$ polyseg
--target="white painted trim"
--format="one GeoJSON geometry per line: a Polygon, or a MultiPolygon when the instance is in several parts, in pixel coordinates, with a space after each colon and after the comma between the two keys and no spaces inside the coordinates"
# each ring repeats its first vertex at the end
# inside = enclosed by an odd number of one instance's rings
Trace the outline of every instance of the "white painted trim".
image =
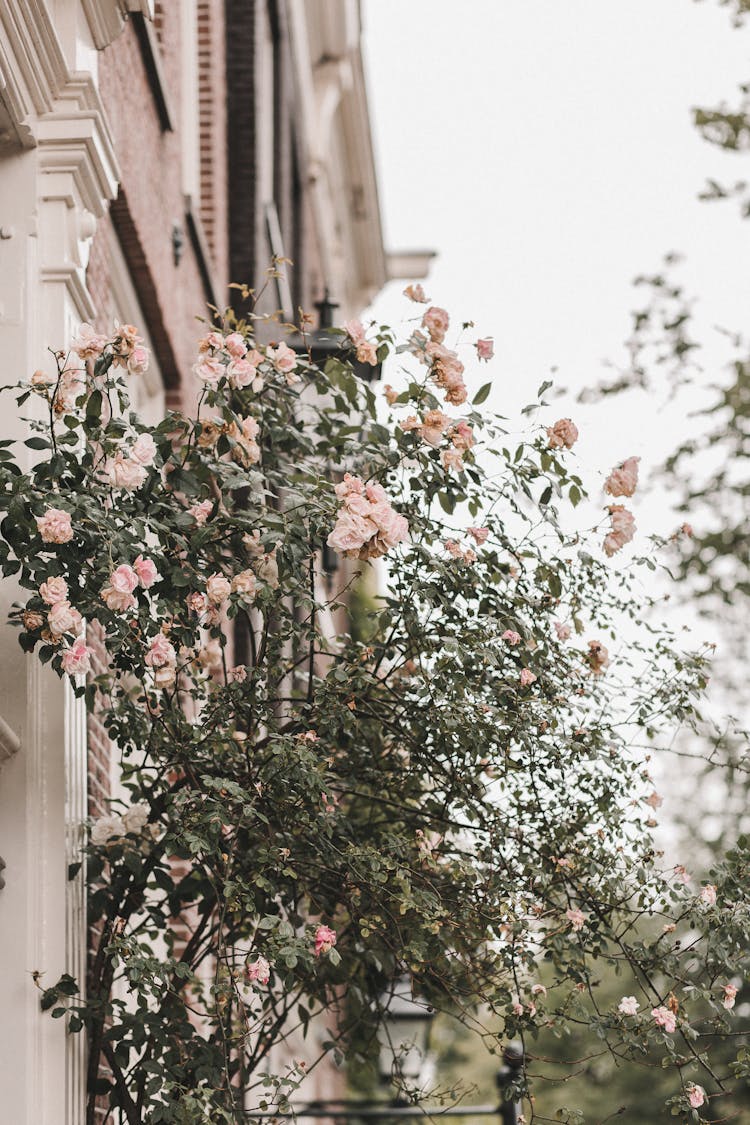
{"type": "Polygon", "coordinates": [[[2,766],[3,762],[8,760],[19,751],[21,745],[19,736],[10,727],[0,715],[0,769],[2,766]]]}
{"type": "Polygon", "coordinates": [[[128,13],[139,13],[152,20],[154,16],[154,0],[80,0],[96,47],[101,50],[111,44],[123,30],[128,13]]]}

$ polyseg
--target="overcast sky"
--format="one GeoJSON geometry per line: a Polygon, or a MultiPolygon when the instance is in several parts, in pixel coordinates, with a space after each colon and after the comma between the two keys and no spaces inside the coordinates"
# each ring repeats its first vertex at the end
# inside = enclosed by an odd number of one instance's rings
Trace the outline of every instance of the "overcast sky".
{"type": "MultiPolygon", "coordinates": [[[[427,287],[429,295],[460,318],[476,320],[479,334],[494,334],[497,356],[489,371],[496,385],[490,404],[504,414],[523,403],[555,366],[558,381],[576,390],[603,377],[602,360],[619,356],[637,298],[630,285],[635,274],[657,269],[666,251],[679,250],[688,256],[680,275],[700,295],[703,323],[742,327],[750,301],[750,224],[740,222],[733,204],[702,204],[695,198],[709,176],[732,181],[750,173],[750,159],[720,152],[700,139],[691,122],[691,106],[734,99],[738,83],[750,77],[750,31],[733,30],[727,10],[707,0],[364,0],[365,48],[387,246],[394,249],[430,247],[439,253],[427,287]]],[[[654,401],[635,398],[627,409],[595,415],[580,408],[582,460],[643,455],[645,468],[665,434],[654,401]],[[608,430],[617,425],[630,431],[619,443],[608,430]]],[[[389,286],[374,306],[375,315],[389,323],[405,314],[400,283],[389,286]]]]}

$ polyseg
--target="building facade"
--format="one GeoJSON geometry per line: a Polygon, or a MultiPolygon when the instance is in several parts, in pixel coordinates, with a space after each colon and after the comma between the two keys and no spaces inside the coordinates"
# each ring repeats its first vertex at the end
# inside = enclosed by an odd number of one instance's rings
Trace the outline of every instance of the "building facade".
{"type": "MultiPolygon", "coordinates": [[[[384,251],[361,51],[362,16],[355,0],[5,0],[0,7],[0,383],[10,384],[49,364],[48,348],[63,347],[84,320],[108,330],[114,320],[138,325],[152,351],[152,369],[137,390],[137,407],[150,422],[166,407],[189,407],[195,395],[191,372],[200,318],[231,301],[230,282],[259,286],[272,255],[292,259],[295,265],[266,287],[260,308],[293,316],[330,288],[344,317],[359,314],[387,280],[392,267],[420,276],[425,256],[389,255],[384,251]]],[[[40,1011],[38,988],[66,973],[85,980],[87,941],[81,876],[69,880],[66,868],[77,860],[85,817],[102,812],[115,780],[112,754],[95,719],[89,721],[67,686],[20,651],[12,628],[0,627],[0,847],[5,885],[0,890],[0,1079],[4,1119],[19,1125],[81,1125],[85,1080],[82,1036],[66,1036],[59,1023],[40,1011]]],[[[22,440],[28,433],[5,391],[3,436],[22,440]]],[[[16,593],[7,581],[0,601],[3,622],[16,593]]]]}

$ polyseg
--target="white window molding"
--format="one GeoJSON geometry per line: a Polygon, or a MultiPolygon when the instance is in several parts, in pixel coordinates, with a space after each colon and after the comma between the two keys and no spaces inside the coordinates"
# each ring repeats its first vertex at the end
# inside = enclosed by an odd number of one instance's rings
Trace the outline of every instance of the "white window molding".
{"type": "Polygon", "coordinates": [[[89,25],[95,46],[99,49],[103,49],[113,42],[123,30],[126,18],[132,13],[140,14],[151,21],[154,17],[154,0],[80,0],[89,25]]]}

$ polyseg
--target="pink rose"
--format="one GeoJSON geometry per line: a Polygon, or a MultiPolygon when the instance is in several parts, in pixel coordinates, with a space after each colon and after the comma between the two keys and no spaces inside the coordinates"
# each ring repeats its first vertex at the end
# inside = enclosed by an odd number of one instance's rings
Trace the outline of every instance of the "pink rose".
{"type": "Polygon", "coordinates": [[[363,341],[358,344],[356,351],[356,359],[361,363],[368,364],[372,366],[376,366],[378,362],[377,351],[377,347],[375,343],[363,341]]]}
{"type": "Polygon", "coordinates": [[[630,512],[621,505],[610,505],[608,509],[611,521],[611,529],[604,539],[603,548],[609,558],[618,551],[627,543],[633,539],[636,527],[634,518],[630,512]]]}
{"type": "Polygon", "coordinates": [[[241,389],[253,384],[253,389],[258,390],[254,385],[257,378],[257,368],[246,359],[234,359],[228,366],[227,371],[232,385],[241,389]]]}
{"type": "Polygon", "coordinates": [[[67,600],[61,600],[51,606],[47,616],[48,627],[53,634],[60,636],[66,633],[77,632],[81,624],[81,616],[70,604],[67,600]]]}
{"type": "Polygon", "coordinates": [[[656,810],[663,805],[663,799],[655,790],[646,800],[646,802],[652,809],[656,810]]]}
{"type": "Polygon", "coordinates": [[[143,589],[149,589],[160,577],[153,561],[149,558],[138,555],[133,564],[133,568],[143,589]]]}
{"type": "Polygon", "coordinates": [[[200,381],[211,387],[216,387],[218,383],[225,373],[225,369],[222,363],[218,359],[210,358],[206,356],[193,366],[193,372],[200,381]]]}
{"type": "Polygon", "coordinates": [[[176,653],[174,647],[168,639],[163,633],[159,633],[153,638],[144,658],[146,664],[153,668],[159,668],[168,665],[174,665],[176,662],[176,653]]]}
{"type": "Polygon", "coordinates": [[[141,338],[138,334],[136,326],[131,325],[117,325],[112,341],[114,347],[119,354],[118,359],[121,366],[136,346],[141,342],[141,338]]]}
{"type": "Polygon", "coordinates": [[[409,284],[403,291],[403,295],[415,303],[420,303],[424,304],[428,303],[429,298],[426,297],[425,292],[421,284],[409,284]]]}
{"type": "Polygon", "coordinates": [[[91,651],[87,647],[83,639],[79,638],[68,648],[63,651],[61,659],[62,667],[65,672],[72,675],[85,675],[90,671],[91,667],[90,659],[91,651]]]}
{"type": "Polygon", "coordinates": [[[722,1005],[726,1010],[730,1010],[734,1008],[738,989],[731,984],[726,984],[723,989],[724,995],[722,1001],[722,1005]]]}
{"type": "Polygon", "coordinates": [[[699,897],[702,903],[708,906],[715,906],[717,899],[717,889],[715,885],[711,884],[707,884],[702,887],[699,897]]]}
{"type": "Polygon", "coordinates": [[[36,517],[37,528],[44,543],[63,544],[69,542],[73,537],[70,514],[62,510],[49,507],[42,517],[36,517]]]}
{"type": "Polygon", "coordinates": [[[367,519],[342,509],[338,515],[333,529],[327,539],[327,544],[344,555],[355,555],[372,536],[376,530],[373,524],[367,519]]]}
{"type": "Polygon", "coordinates": [[[604,491],[614,497],[621,496],[631,497],[635,492],[638,481],[638,471],[639,457],[630,457],[617,467],[613,469],[604,484],[604,491]]]}
{"type": "Polygon", "coordinates": [[[24,627],[27,631],[32,632],[42,628],[44,624],[44,619],[43,615],[37,612],[27,610],[22,613],[22,619],[24,627]]]}
{"type": "Polygon", "coordinates": [[[201,592],[193,592],[187,596],[186,601],[189,611],[194,612],[200,616],[208,609],[209,603],[207,595],[201,592]]]}
{"type": "Polygon", "coordinates": [[[464,420],[460,420],[452,428],[449,434],[450,439],[456,448],[464,450],[469,450],[474,446],[475,440],[472,427],[464,420]]]}
{"type": "Polygon", "coordinates": [[[437,306],[432,306],[426,310],[422,320],[422,325],[428,332],[432,341],[438,343],[442,343],[449,328],[449,316],[446,310],[437,306]]]}
{"type": "Polygon", "coordinates": [[[230,583],[225,576],[217,572],[210,576],[206,582],[206,592],[209,599],[214,605],[221,605],[229,596],[231,592],[231,587],[230,583]]]}
{"type": "Polygon", "coordinates": [[[126,564],[120,564],[110,576],[110,587],[119,593],[131,594],[135,590],[139,583],[138,575],[133,567],[126,564]]]}
{"type": "Polygon", "coordinates": [[[520,684],[523,688],[529,686],[537,680],[537,676],[528,668],[522,668],[520,675],[520,684]]]}
{"type": "Polygon", "coordinates": [[[512,646],[518,645],[521,641],[521,636],[515,631],[510,629],[506,629],[501,636],[501,639],[505,641],[512,646]]]}
{"type": "Polygon", "coordinates": [[[365,329],[359,319],[352,319],[345,322],[343,326],[346,332],[354,344],[359,344],[365,341],[365,329]]]}
{"type": "Polygon", "coordinates": [[[618,1006],[618,1010],[621,1014],[626,1015],[635,1016],[640,1006],[639,1003],[634,996],[624,996],[621,1000],[618,1006]]]}
{"type": "Polygon", "coordinates": [[[315,935],[315,956],[320,958],[321,954],[327,953],[337,944],[337,933],[326,925],[321,925],[317,927],[315,935]]]}
{"type": "Polygon", "coordinates": [[[571,928],[576,932],[581,931],[585,923],[586,917],[580,909],[575,908],[566,910],[566,918],[571,924],[571,928]]]}
{"type": "Polygon", "coordinates": [[[246,681],[248,672],[246,665],[239,665],[228,669],[227,674],[228,682],[239,683],[243,683],[246,681]]]}
{"type": "Polygon", "coordinates": [[[587,662],[594,675],[600,675],[610,662],[609,654],[607,649],[602,643],[597,640],[593,640],[588,643],[589,652],[586,657],[587,662]]]}
{"type": "Polygon", "coordinates": [[[147,372],[149,365],[150,354],[148,349],[139,344],[132,349],[127,361],[127,369],[129,373],[134,376],[140,376],[147,372]]]}
{"type": "Polygon", "coordinates": [[[651,1014],[657,1026],[662,1028],[669,1034],[673,1033],[676,1029],[676,1018],[674,1013],[666,1007],[661,1006],[652,1009],[651,1014]]]}
{"type": "Polygon", "coordinates": [[[448,448],[441,451],[440,457],[443,468],[447,471],[454,471],[459,472],[463,471],[465,467],[461,451],[454,448],[448,448]]]}
{"type": "Polygon", "coordinates": [[[262,985],[267,984],[270,977],[270,973],[271,967],[268,961],[262,956],[258,956],[256,960],[251,964],[247,964],[246,975],[249,982],[256,982],[262,985]]]}
{"type": "Polygon", "coordinates": [[[63,577],[51,577],[41,584],[39,592],[42,599],[45,603],[51,606],[68,598],[68,588],[67,583],[63,577]]]}
{"type": "Polygon", "coordinates": [[[93,327],[86,323],[81,323],[77,337],[71,341],[71,348],[81,360],[97,359],[101,354],[107,343],[107,338],[97,333],[93,327]]]}
{"type": "Polygon", "coordinates": [[[141,465],[148,467],[152,465],[154,461],[156,453],[156,445],[152,436],[150,433],[142,433],[137,438],[130,451],[130,456],[141,465]]]}
{"type": "Polygon", "coordinates": [[[489,529],[486,527],[469,527],[467,530],[467,534],[471,536],[478,545],[483,545],[486,541],[489,535],[489,529]]]}
{"type": "Polygon", "coordinates": [[[224,337],[218,331],[211,331],[203,338],[198,343],[198,351],[201,356],[214,351],[221,351],[224,346],[224,337]]]}
{"type": "Polygon", "coordinates": [[[700,1085],[695,1084],[691,1084],[687,1087],[688,1099],[691,1108],[700,1108],[706,1102],[705,1091],[700,1085]]]}
{"type": "Polygon", "coordinates": [[[398,392],[394,391],[390,384],[385,384],[383,388],[384,395],[388,404],[392,406],[395,403],[399,396],[398,392]]]}
{"type": "Polygon", "coordinates": [[[247,352],[247,346],[241,333],[233,332],[226,336],[224,340],[224,347],[231,357],[235,360],[243,359],[247,352]]]}
{"type": "Polygon", "coordinates": [[[571,449],[577,440],[579,435],[576,425],[569,419],[560,419],[551,427],[547,427],[548,445],[549,448],[564,448],[571,449]]]}
{"type": "Polygon", "coordinates": [[[132,593],[122,590],[117,590],[112,585],[108,585],[102,588],[101,595],[102,599],[111,611],[116,612],[124,613],[136,607],[137,603],[136,599],[132,593]]]}
{"type": "Polygon", "coordinates": [[[114,487],[129,491],[134,491],[141,487],[148,475],[145,467],[137,461],[126,457],[121,453],[117,453],[115,457],[106,461],[104,467],[110,482],[114,487]]]}
{"type": "Polygon", "coordinates": [[[244,600],[250,601],[255,597],[257,583],[255,575],[252,570],[247,569],[239,573],[233,577],[231,585],[232,591],[237,594],[244,600]]]}
{"type": "Polygon", "coordinates": [[[475,345],[478,357],[479,360],[488,361],[492,359],[494,355],[494,343],[492,338],[484,338],[476,341],[475,345]]]}
{"type": "Polygon", "coordinates": [[[210,500],[206,500],[195,504],[188,508],[188,513],[193,516],[199,526],[204,525],[213,509],[213,502],[210,500]]]}
{"type": "Polygon", "coordinates": [[[266,348],[266,358],[274,367],[279,372],[285,375],[291,374],[295,369],[297,362],[297,358],[296,354],[289,346],[282,342],[275,347],[271,346],[266,348]]]}

